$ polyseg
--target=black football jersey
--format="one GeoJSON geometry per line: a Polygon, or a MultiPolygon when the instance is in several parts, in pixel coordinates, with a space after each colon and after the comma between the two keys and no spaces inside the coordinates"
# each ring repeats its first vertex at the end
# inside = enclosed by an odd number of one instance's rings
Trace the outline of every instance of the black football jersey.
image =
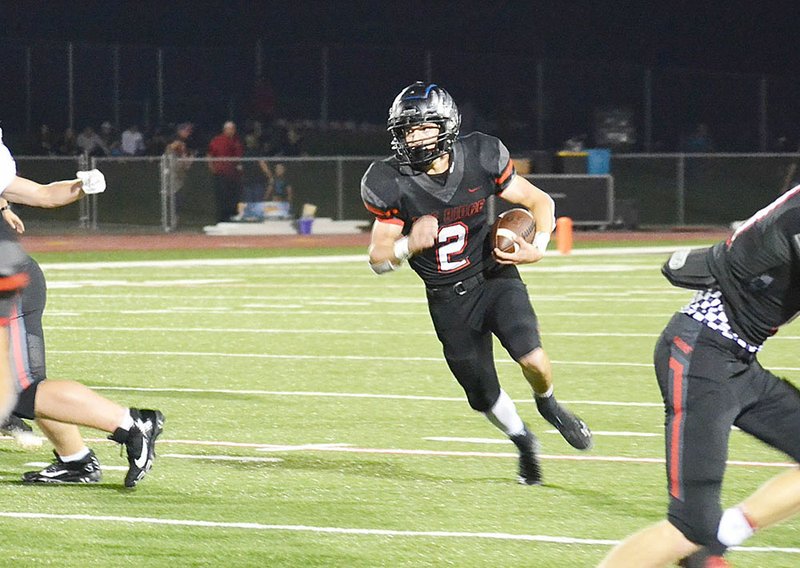
{"type": "Polygon", "coordinates": [[[409,263],[427,285],[434,286],[458,282],[498,265],[492,257],[487,220],[487,202],[489,197],[503,191],[514,180],[515,170],[507,149],[498,138],[475,132],[457,140],[452,147],[450,169],[444,184],[423,173],[416,172],[407,166],[403,166],[394,158],[373,162],[362,177],[361,192],[366,208],[375,215],[378,222],[394,223],[403,226],[403,234],[408,234],[414,221],[425,215],[435,215],[439,224],[438,235],[434,246],[411,257],[409,263]]]}
{"type": "Polygon", "coordinates": [[[771,204],[759,211],[738,228],[728,240],[717,245],[712,250],[710,266],[725,299],[725,310],[733,330],[751,344],[759,345],[776,332],[779,327],[794,318],[800,311],[800,185],[787,192],[771,204]]]}

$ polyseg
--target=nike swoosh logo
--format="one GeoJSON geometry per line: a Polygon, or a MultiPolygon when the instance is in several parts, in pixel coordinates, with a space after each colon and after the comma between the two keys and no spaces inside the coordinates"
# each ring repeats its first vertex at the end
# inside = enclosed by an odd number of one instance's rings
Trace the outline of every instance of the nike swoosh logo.
{"type": "MultiPolygon", "coordinates": [[[[146,436],[143,436],[143,442],[140,454],[140,456],[133,461],[135,465],[140,468],[144,468],[147,461],[148,445],[148,441],[146,436]]],[[[144,432],[144,424],[140,422],[138,426],[141,431],[144,432]]]]}
{"type": "Polygon", "coordinates": [[[147,461],[147,454],[148,446],[146,442],[143,444],[141,452],[139,457],[134,460],[135,465],[140,468],[144,468],[147,461]]]}
{"type": "Polygon", "coordinates": [[[69,472],[65,469],[61,470],[50,471],[44,470],[39,472],[39,475],[42,475],[44,477],[53,478],[61,476],[69,472]]]}
{"type": "Polygon", "coordinates": [[[477,191],[482,188],[479,185],[478,187],[470,188],[469,188],[466,190],[470,193],[473,193],[477,191]]]}

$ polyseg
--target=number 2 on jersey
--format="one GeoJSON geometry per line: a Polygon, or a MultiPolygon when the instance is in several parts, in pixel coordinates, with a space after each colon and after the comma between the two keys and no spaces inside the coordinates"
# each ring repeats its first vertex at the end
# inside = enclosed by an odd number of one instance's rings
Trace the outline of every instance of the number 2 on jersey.
{"type": "Polygon", "coordinates": [[[466,247],[468,235],[468,228],[464,223],[458,222],[453,224],[444,226],[439,229],[437,237],[438,246],[436,252],[437,263],[440,272],[452,272],[467,266],[470,262],[468,258],[464,258],[459,260],[453,260],[453,257],[463,253],[466,247]]]}

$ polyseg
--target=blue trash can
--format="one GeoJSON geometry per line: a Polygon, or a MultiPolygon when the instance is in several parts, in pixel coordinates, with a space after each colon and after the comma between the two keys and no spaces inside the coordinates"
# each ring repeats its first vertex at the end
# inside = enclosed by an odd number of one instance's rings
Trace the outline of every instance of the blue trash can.
{"type": "Polygon", "coordinates": [[[603,148],[599,148],[597,149],[588,149],[587,168],[587,173],[590,175],[605,175],[610,173],[610,168],[611,150],[603,148]]]}
{"type": "Polygon", "coordinates": [[[312,226],[314,218],[300,218],[298,221],[298,233],[304,235],[311,234],[312,226]]]}

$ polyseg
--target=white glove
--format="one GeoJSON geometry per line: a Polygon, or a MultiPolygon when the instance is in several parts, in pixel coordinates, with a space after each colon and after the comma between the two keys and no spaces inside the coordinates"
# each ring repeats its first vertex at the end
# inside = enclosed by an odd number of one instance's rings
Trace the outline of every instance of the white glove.
{"type": "Polygon", "coordinates": [[[106,183],[104,175],[98,169],[94,169],[87,171],[77,171],[76,176],[83,184],[82,189],[85,194],[93,194],[102,193],[106,188],[106,183]]]}

